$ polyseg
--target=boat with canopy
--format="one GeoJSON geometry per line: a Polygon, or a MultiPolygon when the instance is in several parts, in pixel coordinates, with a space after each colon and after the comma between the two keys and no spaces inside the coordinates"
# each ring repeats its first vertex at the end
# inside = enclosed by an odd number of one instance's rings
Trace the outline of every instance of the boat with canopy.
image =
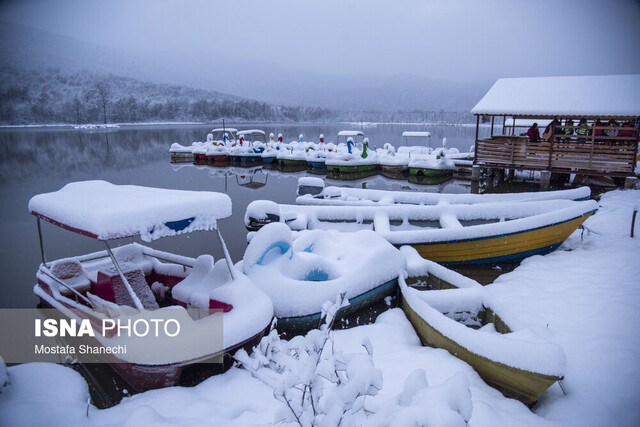
{"type": "Polygon", "coordinates": [[[105,181],[83,181],[68,184],[58,191],[36,195],[29,201],[29,212],[36,217],[42,258],[34,291],[44,307],[55,309],[62,317],[80,322],[88,318],[95,332],[95,345],[105,347],[126,346],[127,352],[107,361],[135,392],[181,384],[182,373],[203,363],[218,362],[237,349],[258,342],[274,316],[271,300],[240,271],[234,268],[217,225],[218,220],[231,215],[231,200],[227,195],[208,191],[183,191],[127,185],[115,185],[105,181]],[[216,231],[225,257],[215,262],[211,255],[201,255],[197,259],[154,249],[132,241],[136,236],[145,242],[195,231],[216,231]],[[46,259],[43,238],[43,221],[103,243],[103,251],[51,261],[46,259]],[[150,341],[119,334],[103,335],[97,326],[110,319],[119,321],[150,318],[174,318],[181,326],[181,333],[175,337],[150,341]],[[126,243],[116,247],[113,243],[125,238],[126,243]]]}

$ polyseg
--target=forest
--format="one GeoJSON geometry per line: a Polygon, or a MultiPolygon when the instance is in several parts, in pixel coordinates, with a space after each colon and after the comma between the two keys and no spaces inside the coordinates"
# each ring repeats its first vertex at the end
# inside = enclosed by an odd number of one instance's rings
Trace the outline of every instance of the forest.
{"type": "Polygon", "coordinates": [[[37,69],[26,69],[4,66],[0,68],[0,125],[24,125],[65,124],[69,125],[92,124],[173,122],[213,122],[225,119],[237,121],[286,122],[333,122],[340,121],[414,123],[471,123],[475,121],[469,112],[424,111],[343,111],[317,107],[276,105],[217,92],[175,85],[157,84],[114,75],[100,75],[88,72],[66,74],[55,68],[37,69]]]}

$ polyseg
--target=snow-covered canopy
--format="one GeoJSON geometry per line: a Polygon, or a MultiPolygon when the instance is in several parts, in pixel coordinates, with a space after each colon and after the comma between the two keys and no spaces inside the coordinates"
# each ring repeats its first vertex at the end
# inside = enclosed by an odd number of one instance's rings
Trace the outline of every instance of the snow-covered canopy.
{"type": "Polygon", "coordinates": [[[265,132],[261,130],[255,129],[249,129],[251,130],[246,130],[238,131],[237,134],[238,137],[245,135],[265,135],[265,132]]]}
{"type": "Polygon", "coordinates": [[[431,136],[430,132],[422,131],[405,131],[402,133],[402,137],[431,137],[431,136]]]}
{"type": "Polygon", "coordinates": [[[578,116],[593,117],[622,116],[640,116],[640,74],[632,75],[549,77],[499,79],[471,111],[474,114],[541,116],[578,116]]]}
{"type": "Polygon", "coordinates": [[[362,131],[344,130],[343,131],[339,131],[338,136],[364,136],[364,134],[362,131]]]}
{"type": "Polygon", "coordinates": [[[230,132],[237,133],[237,129],[233,128],[216,128],[211,131],[211,133],[220,132],[230,132]]]}
{"type": "Polygon", "coordinates": [[[83,181],[68,184],[58,191],[36,195],[29,202],[29,212],[59,226],[100,240],[108,240],[139,235],[144,240],[149,241],[167,236],[202,230],[211,230],[216,228],[216,220],[230,216],[232,209],[231,199],[226,195],[214,192],[174,190],[127,185],[115,185],[105,181],[83,181]]]}

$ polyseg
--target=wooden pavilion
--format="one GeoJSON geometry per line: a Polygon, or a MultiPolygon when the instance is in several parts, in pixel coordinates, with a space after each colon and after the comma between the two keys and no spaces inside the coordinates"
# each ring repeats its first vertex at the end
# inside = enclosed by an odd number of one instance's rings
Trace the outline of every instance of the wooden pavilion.
{"type": "Polygon", "coordinates": [[[517,170],[544,170],[556,173],[571,173],[620,177],[633,176],[638,152],[640,113],[640,75],[557,77],[499,79],[471,111],[476,117],[475,157],[474,164],[484,167],[517,170]],[[525,132],[534,122],[539,124],[541,139],[536,142],[530,141],[525,132]],[[478,138],[481,120],[484,124],[490,122],[491,130],[488,138],[478,138]],[[544,132],[545,126],[555,119],[549,132],[544,132]]]}

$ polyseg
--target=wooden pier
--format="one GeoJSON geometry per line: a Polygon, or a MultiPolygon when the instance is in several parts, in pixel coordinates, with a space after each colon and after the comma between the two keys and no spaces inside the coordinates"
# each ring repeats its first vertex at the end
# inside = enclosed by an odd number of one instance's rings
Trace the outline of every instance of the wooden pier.
{"type": "Polygon", "coordinates": [[[536,170],[562,174],[603,175],[613,177],[633,177],[638,155],[640,112],[640,75],[623,76],[556,77],[546,78],[500,79],[471,112],[476,115],[475,164],[485,168],[496,168],[514,170],[536,170]],[[540,141],[530,141],[525,132],[534,122],[538,123],[541,137],[540,141]],[[491,124],[490,137],[478,138],[481,122],[491,124]],[[551,120],[556,120],[548,133],[544,134],[545,127],[551,120]]]}

